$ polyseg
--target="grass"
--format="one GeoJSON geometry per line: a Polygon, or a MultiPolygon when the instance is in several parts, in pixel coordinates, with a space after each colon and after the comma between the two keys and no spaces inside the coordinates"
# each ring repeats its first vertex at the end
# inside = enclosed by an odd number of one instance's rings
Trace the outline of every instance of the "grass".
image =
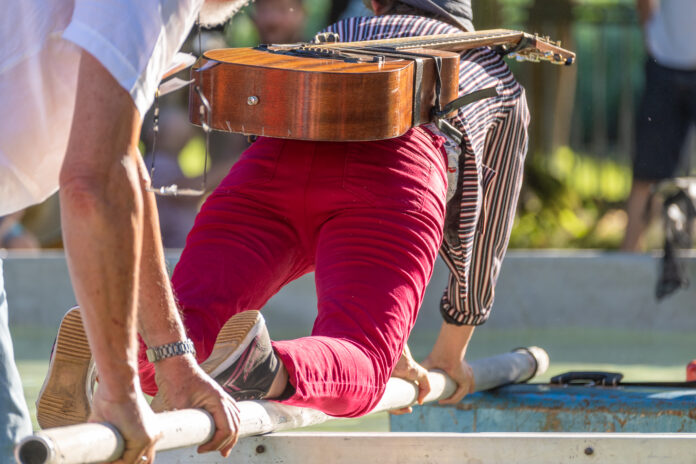
{"type": "MultiPolygon", "coordinates": [[[[519,346],[537,345],[546,349],[551,359],[550,367],[546,373],[536,378],[533,382],[546,382],[554,375],[573,370],[598,370],[624,373],[625,381],[685,381],[685,366],[692,359],[696,358],[696,350],[693,343],[693,335],[688,333],[670,333],[630,331],[607,329],[586,329],[570,328],[511,330],[488,330],[481,328],[475,332],[467,358],[477,359],[501,353],[519,346]]],[[[48,367],[48,357],[55,334],[53,329],[25,327],[16,327],[12,329],[17,361],[31,415],[35,418],[35,402],[48,367]]],[[[302,430],[329,431],[389,431],[389,414],[381,413],[357,419],[338,419],[302,430]]],[[[435,333],[414,331],[409,343],[416,359],[425,357],[435,338],[435,333]]],[[[281,328],[281,333],[270,333],[276,339],[297,337],[304,334],[293,334],[281,328]]],[[[34,428],[38,427],[34,418],[34,428]]]]}

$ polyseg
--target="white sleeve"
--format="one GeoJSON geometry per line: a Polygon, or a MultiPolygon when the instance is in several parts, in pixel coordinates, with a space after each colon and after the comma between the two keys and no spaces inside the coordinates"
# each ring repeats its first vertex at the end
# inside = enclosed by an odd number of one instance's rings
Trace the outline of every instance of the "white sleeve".
{"type": "Polygon", "coordinates": [[[96,58],[131,96],[142,119],[152,103],[157,86],[169,64],[187,36],[194,22],[202,0],[76,0],[71,22],[63,33],[63,37],[81,47],[96,58]]]}

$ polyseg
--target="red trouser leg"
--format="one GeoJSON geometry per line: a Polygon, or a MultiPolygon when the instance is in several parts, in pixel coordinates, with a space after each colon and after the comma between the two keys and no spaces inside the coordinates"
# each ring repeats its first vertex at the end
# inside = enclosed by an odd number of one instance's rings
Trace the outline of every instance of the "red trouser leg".
{"type": "Polygon", "coordinates": [[[289,372],[290,381],[297,392],[285,403],[315,408],[336,416],[362,415],[374,407],[402,350],[420,306],[441,239],[444,210],[444,157],[436,140],[419,129],[395,140],[357,144],[257,141],[205,205],[191,233],[172,281],[183,310],[187,327],[202,359],[208,356],[220,328],[231,315],[247,309],[260,308],[282,285],[316,267],[318,316],[311,336],[295,340],[274,342],[274,348],[289,372]]]}
{"type": "Polygon", "coordinates": [[[413,325],[432,271],[433,253],[423,242],[438,242],[438,234],[411,224],[421,222],[416,218],[405,219],[399,212],[387,211],[375,212],[349,212],[333,220],[322,229],[317,246],[316,281],[318,297],[318,315],[311,336],[303,339],[277,342],[273,345],[296,385],[296,394],[285,402],[295,405],[312,407],[337,416],[357,416],[369,412],[381,397],[386,383],[403,350],[403,346],[413,325]]]}

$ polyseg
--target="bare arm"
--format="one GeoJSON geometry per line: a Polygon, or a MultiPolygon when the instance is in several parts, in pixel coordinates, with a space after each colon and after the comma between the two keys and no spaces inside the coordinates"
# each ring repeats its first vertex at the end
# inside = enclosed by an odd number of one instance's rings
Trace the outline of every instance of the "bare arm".
{"type": "Polygon", "coordinates": [[[137,187],[137,145],[140,127],[139,115],[129,96],[102,66],[89,53],[83,53],[79,70],[75,112],[67,151],[60,175],[60,192],[62,224],[69,268],[77,301],[80,305],[89,341],[99,372],[99,387],[95,395],[91,420],[108,420],[118,428],[126,439],[126,449],[122,463],[136,462],[143,454],[152,460],[157,431],[153,429],[149,408],[141,403],[137,376],[136,299],[142,237],[143,203],[137,187]]]}
{"type": "Polygon", "coordinates": [[[468,345],[474,332],[475,326],[466,325],[458,326],[443,322],[437,339],[430,353],[422,363],[423,367],[427,369],[442,369],[457,382],[458,388],[452,396],[439,402],[443,404],[452,404],[457,403],[467,394],[474,391],[474,382],[472,370],[464,359],[468,345]]]}
{"type": "MultiPolygon", "coordinates": [[[[440,332],[431,352],[420,365],[413,360],[407,345],[391,376],[393,376],[416,382],[419,388],[418,403],[421,403],[430,390],[430,386],[427,376],[427,370],[440,369],[446,372],[457,384],[457,390],[450,397],[440,401],[441,404],[454,404],[459,402],[465,395],[474,391],[474,382],[473,373],[468,363],[464,360],[467,348],[476,326],[457,326],[443,322],[440,332]]],[[[413,410],[409,407],[389,412],[395,414],[409,413],[413,410]]]]}
{"type": "MultiPolygon", "coordinates": [[[[146,342],[152,346],[186,338],[174,304],[163,262],[154,202],[144,191],[147,180],[137,146],[140,129],[140,116],[131,99],[103,66],[88,53],[82,52],[75,111],[68,148],[60,177],[61,214],[69,267],[77,300],[81,307],[90,344],[99,372],[99,386],[94,397],[91,420],[105,420],[115,424],[127,440],[123,463],[136,462],[143,454],[152,461],[157,431],[152,429],[152,411],[142,399],[138,381],[136,330],[139,304],[147,308],[142,325],[146,342]]],[[[220,448],[225,455],[236,439],[236,413],[234,405],[200,370],[191,356],[182,356],[165,364],[186,367],[176,370],[180,383],[200,387],[197,394],[204,399],[187,397],[174,402],[180,407],[204,407],[213,413],[219,433],[202,450],[220,448]]]]}
{"type": "Polygon", "coordinates": [[[643,27],[652,16],[657,7],[658,0],[636,0],[636,7],[638,14],[640,23],[643,27]]]}
{"type": "MultiPolygon", "coordinates": [[[[185,330],[176,306],[166,269],[154,194],[145,190],[150,181],[146,168],[140,159],[139,167],[144,203],[143,253],[140,269],[139,316],[139,331],[148,346],[156,346],[187,339],[185,330]]],[[[238,410],[234,401],[213,381],[200,368],[192,355],[168,358],[155,363],[157,384],[162,394],[162,399],[168,409],[177,408],[204,408],[212,414],[216,424],[216,433],[209,442],[199,447],[199,452],[219,450],[223,456],[227,456],[236,442],[239,423],[238,410]]]]}

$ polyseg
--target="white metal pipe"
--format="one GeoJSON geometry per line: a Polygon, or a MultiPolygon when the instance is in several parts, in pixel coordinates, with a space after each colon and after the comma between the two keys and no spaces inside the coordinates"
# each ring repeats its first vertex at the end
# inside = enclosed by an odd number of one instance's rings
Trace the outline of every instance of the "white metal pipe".
{"type": "MultiPolygon", "coordinates": [[[[15,454],[18,462],[22,464],[74,464],[108,462],[118,459],[123,451],[123,439],[115,428],[109,424],[97,424],[89,423],[43,430],[23,439],[16,447],[15,454]]],[[[546,371],[549,361],[548,356],[542,348],[530,347],[471,362],[477,391],[488,389],[511,383],[527,381],[535,375],[546,371]]],[[[239,438],[308,426],[324,422],[333,418],[316,410],[285,405],[269,401],[246,401],[238,403],[241,421],[239,432],[239,438]]],[[[214,432],[214,421],[206,411],[189,409],[156,414],[163,437],[156,445],[157,451],[198,445],[209,441],[214,432]]],[[[417,400],[418,387],[413,383],[392,377],[388,382],[385,394],[372,412],[378,412],[412,405],[417,400]]],[[[429,371],[431,390],[425,401],[433,401],[449,397],[455,390],[456,384],[441,371],[429,371]]]]}

